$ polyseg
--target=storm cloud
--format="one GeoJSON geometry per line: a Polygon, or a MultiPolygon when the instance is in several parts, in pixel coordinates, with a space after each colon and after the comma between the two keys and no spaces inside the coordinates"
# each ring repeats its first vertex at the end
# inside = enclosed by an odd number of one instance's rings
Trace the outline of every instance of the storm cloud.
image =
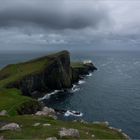
{"type": "Polygon", "coordinates": [[[84,28],[89,27],[97,28],[102,22],[106,22],[108,19],[108,15],[107,10],[100,5],[99,2],[95,1],[88,1],[86,2],[82,0],[76,0],[78,1],[70,0],[72,1],[62,0],[57,1],[55,0],[29,0],[14,0],[10,1],[6,0],[7,1],[0,2],[0,26],[2,27],[19,26],[24,25],[28,25],[30,24],[31,26],[36,25],[40,27],[54,29],[80,29],[84,28]]]}
{"type": "Polygon", "coordinates": [[[139,36],[140,38],[140,1],[136,0],[135,1],[125,0],[120,1],[116,0],[0,0],[0,50],[4,49],[8,50],[19,49],[32,49],[30,50],[39,49],[45,49],[52,48],[55,46],[60,49],[64,47],[69,46],[65,49],[74,48],[85,49],[90,48],[103,50],[107,48],[110,49],[140,49],[139,45],[140,41],[139,36]]]}

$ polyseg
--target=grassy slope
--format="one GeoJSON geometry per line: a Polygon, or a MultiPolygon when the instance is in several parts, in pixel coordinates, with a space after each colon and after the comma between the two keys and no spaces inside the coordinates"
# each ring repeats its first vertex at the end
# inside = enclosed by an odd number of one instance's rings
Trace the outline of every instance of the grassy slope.
{"type": "Polygon", "coordinates": [[[71,122],[61,121],[57,120],[57,121],[50,118],[45,117],[29,116],[16,116],[14,117],[0,117],[0,120],[2,120],[2,122],[16,122],[22,126],[22,127],[21,131],[16,132],[15,130],[14,132],[8,131],[4,131],[0,132],[0,134],[6,137],[6,138],[15,139],[23,139],[21,138],[28,139],[41,139],[54,136],[58,138],[59,138],[58,132],[59,132],[62,127],[69,128],[74,128],[79,130],[80,134],[80,139],[88,139],[93,138],[90,136],[94,134],[96,139],[123,139],[124,137],[119,133],[113,130],[111,130],[106,126],[102,124],[85,124],[78,122],[71,122]],[[41,123],[41,125],[36,127],[33,126],[34,123],[41,123]],[[47,123],[51,124],[51,126],[42,126],[42,124],[44,124],[47,123]],[[85,133],[88,132],[88,134],[85,133]]]}
{"type": "Polygon", "coordinates": [[[82,62],[72,62],[71,65],[72,68],[82,68],[83,67],[84,68],[85,67],[82,62]]]}
{"type": "Polygon", "coordinates": [[[0,71],[0,87],[3,87],[10,83],[18,80],[27,75],[36,73],[42,71],[40,70],[44,70],[42,69],[47,66],[47,58],[43,58],[45,59],[35,60],[37,61],[31,61],[26,63],[22,63],[9,65],[0,71]]]}
{"type": "Polygon", "coordinates": [[[7,110],[9,115],[12,116],[17,115],[17,111],[15,110],[19,109],[20,106],[24,103],[28,103],[30,104],[35,102],[36,101],[30,98],[31,97],[22,96],[20,91],[16,89],[1,89],[0,92],[0,111],[3,110],[7,110]]]}

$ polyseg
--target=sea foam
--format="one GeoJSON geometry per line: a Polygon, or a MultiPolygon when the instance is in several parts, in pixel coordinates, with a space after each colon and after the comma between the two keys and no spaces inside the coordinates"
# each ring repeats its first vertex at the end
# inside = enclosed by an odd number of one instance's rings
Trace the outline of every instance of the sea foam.
{"type": "Polygon", "coordinates": [[[80,80],[79,79],[78,84],[84,84],[86,82],[84,80],[80,80]]]}
{"type": "Polygon", "coordinates": [[[43,100],[51,98],[49,97],[51,96],[58,93],[58,92],[62,92],[62,90],[54,90],[53,92],[49,93],[42,97],[38,99],[38,101],[42,101],[43,100]]]}
{"type": "Polygon", "coordinates": [[[69,116],[82,117],[83,115],[83,113],[77,111],[73,111],[67,110],[64,115],[64,116],[68,117],[69,116]]]}

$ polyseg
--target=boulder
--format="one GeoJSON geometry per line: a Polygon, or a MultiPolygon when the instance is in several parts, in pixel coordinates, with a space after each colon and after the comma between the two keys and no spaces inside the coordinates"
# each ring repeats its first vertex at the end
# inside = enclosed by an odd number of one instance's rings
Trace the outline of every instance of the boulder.
{"type": "Polygon", "coordinates": [[[42,111],[37,111],[35,114],[35,115],[40,116],[47,116],[49,114],[45,114],[47,113],[42,111]]]}
{"type": "Polygon", "coordinates": [[[55,115],[49,115],[49,117],[55,120],[57,120],[57,116],[55,115]]]}
{"type": "Polygon", "coordinates": [[[5,140],[3,136],[0,136],[0,140],[5,140]]]}
{"type": "Polygon", "coordinates": [[[50,137],[45,140],[57,140],[57,138],[55,137],[50,137]]]}
{"type": "Polygon", "coordinates": [[[3,111],[0,111],[0,116],[5,116],[9,113],[5,110],[1,110],[3,111]]]}
{"type": "Polygon", "coordinates": [[[14,123],[11,123],[7,124],[3,126],[2,126],[0,130],[10,130],[14,131],[19,130],[21,129],[19,125],[20,124],[14,123]]]}
{"type": "Polygon", "coordinates": [[[42,116],[55,116],[56,113],[54,109],[46,107],[45,107],[41,110],[43,111],[39,111],[35,113],[35,115],[42,116]]]}
{"type": "Polygon", "coordinates": [[[35,127],[40,125],[40,123],[34,123],[33,126],[35,126],[35,127]]]}
{"type": "Polygon", "coordinates": [[[46,107],[44,107],[42,111],[47,113],[49,115],[55,115],[56,113],[54,109],[46,107]]]}
{"type": "Polygon", "coordinates": [[[60,138],[67,137],[79,138],[80,136],[79,131],[76,129],[69,128],[71,129],[62,128],[61,131],[59,131],[60,138]]]}
{"type": "Polygon", "coordinates": [[[47,124],[43,124],[43,126],[51,126],[51,124],[45,123],[47,124]]]}

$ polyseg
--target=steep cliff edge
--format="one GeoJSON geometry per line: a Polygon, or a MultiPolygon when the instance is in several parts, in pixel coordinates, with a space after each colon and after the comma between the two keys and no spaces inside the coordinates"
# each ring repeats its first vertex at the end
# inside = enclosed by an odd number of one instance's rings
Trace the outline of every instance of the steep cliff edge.
{"type": "Polygon", "coordinates": [[[23,94],[24,95],[28,96],[37,97],[42,96],[43,93],[46,93],[56,89],[58,90],[72,87],[73,83],[78,81],[80,77],[80,75],[86,74],[90,71],[92,71],[96,69],[94,65],[91,63],[87,64],[81,63],[70,63],[70,55],[68,51],[64,51],[57,53],[43,57],[37,59],[22,63],[10,65],[7,66],[0,71],[0,85],[4,87],[11,88],[16,88],[21,90],[23,94]]]}

